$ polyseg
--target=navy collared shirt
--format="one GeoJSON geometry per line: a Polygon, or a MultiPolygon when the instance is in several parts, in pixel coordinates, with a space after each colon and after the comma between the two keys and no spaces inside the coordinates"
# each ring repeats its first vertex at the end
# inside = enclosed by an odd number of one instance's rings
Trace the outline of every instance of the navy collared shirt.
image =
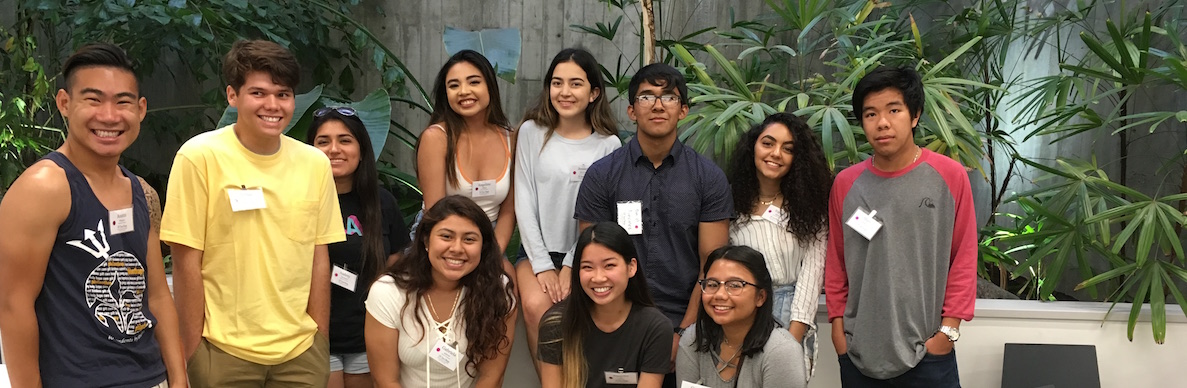
{"type": "Polygon", "coordinates": [[[699,272],[698,232],[700,223],[729,219],[734,212],[731,190],[724,173],[712,162],[679,141],[675,143],[658,168],[643,154],[637,138],[632,138],[627,144],[592,164],[588,169],[580,188],[575,207],[575,219],[592,222],[617,221],[617,203],[627,201],[640,201],[642,208],[643,233],[631,236],[637,251],[639,264],[643,271],[657,307],[675,324],[680,324],[687,309],[699,272]]]}

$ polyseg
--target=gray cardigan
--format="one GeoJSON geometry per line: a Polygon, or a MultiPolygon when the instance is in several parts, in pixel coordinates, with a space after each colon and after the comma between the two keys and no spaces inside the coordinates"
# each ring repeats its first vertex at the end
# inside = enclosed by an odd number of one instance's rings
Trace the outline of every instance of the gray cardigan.
{"type": "MultiPolygon", "coordinates": [[[[775,327],[762,351],[745,359],[739,372],[734,378],[739,380],[736,387],[789,388],[802,388],[807,386],[807,377],[803,362],[804,353],[802,346],[785,328],[775,327]]],[[[679,380],[700,384],[712,388],[731,388],[735,386],[733,379],[728,381],[722,380],[717,373],[715,358],[711,353],[700,353],[696,351],[695,325],[686,330],[687,335],[682,337],[677,357],[676,373],[679,380]]]]}

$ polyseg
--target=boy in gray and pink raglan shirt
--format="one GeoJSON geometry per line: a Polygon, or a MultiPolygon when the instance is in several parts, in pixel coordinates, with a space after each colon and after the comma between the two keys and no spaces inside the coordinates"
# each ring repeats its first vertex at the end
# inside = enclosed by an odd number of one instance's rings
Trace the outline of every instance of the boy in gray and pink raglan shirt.
{"type": "Polygon", "coordinates": [[[977,239],[975,215],[966,168],[946,156],[918,147],[913,141],[914,129],[922,112],[923,92],[919,74],[912,69],[880,67],[859,81],[853,95],[855,112],[874,151],[873,157],[842,171],[835,179],[829,203],[829,234],[825,271],[826,300],[844,387],[960,387],[954,348],[961,320],[972,320],[975,300],[977,239]]]}

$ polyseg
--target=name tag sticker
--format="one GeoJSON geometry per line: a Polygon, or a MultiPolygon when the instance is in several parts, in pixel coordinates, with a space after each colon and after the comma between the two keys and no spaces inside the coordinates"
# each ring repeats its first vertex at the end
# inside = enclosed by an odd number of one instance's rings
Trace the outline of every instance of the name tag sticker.
{"type": "Polygon", "coordinates": [[[640,235],[643,231],[643,226],[641,205],[641,201],[623,201],[617,203],[617,223],[624,228],[629,235],[640,235]]]}
{"type": "Polygon", "coordinates": [[[569,182],[581,182],[585,175],[588,168],[588,164],[583,164],[574,166],[570,170],[570,177],[569,182]]]}
{"type": "Polygon", "coordinates": [[[874,218],[878,211],[874,210],[867,214],[863,209],[858,207],[845,224],[856,231],[868,240],[873,238],[884,224],[874,218]]]}
{"type": "Polygon", "coordinates": [[[127,208],[109,212],[109,226],[110,234],[113,235],[134,231],[133,212],[133,208],[127,208]]]}
{"type": "Polygon", "coordinates": [[[333,265],[331,279],[332,284],[337,285],[350,291],[354,292],[356,287],[357,275],[348,270],[338,266],[339,265],[333,265]]]}
{"type": "Polygon", "coordinates": [[[605,380],[607,384],[622,384],[626,385],[633,384],[638,384],[638,372],[613,372],[605,371],[605,380]]]}
{"type": "Polygon", "coordinates": [[[235,212],[262,209],[266,208],[266,205],[262,189],[258,188],[250,189],[227,189],[232,211],[235,212]]]}
{"type": "Polygon", "coordinates": [[[681,387],[679,388],[709,388],[709,387],[695,383],[694,383],[687,381],[682,381],[681,387]]]}
{"type": "Polygon", "coordinates": [[[477,181],[473,183],[472,198],[481,198],[493,196],[495,195],[496,180],[484,180],[482,181],[477,181]]]}
{"type": "Polygon", "coordinates": [[[776,224],[782,224],[786,220],[784,212],[780,208],[769,204],[767,208],[762,215],[763,219],[776,224]]]}
{"type": "Polygon", "coordinates": [[[429,352],[429,357],[435,361],[453,371],[455,371],[458,363],[458,354],[456,349],[442,340],[439,340],[429,352]]]}

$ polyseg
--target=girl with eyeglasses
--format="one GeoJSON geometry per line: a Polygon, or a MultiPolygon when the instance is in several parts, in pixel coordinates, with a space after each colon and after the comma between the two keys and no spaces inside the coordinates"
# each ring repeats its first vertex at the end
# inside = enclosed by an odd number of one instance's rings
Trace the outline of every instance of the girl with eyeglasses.
{"type": "Polygon", "coordinates": [[[703,278],[698,282],[702,291],[702,304],[696,323],[687,330],[694,334],[681,337],[677,357],[676,374],[678,379],[712,388],[741,387],[794,388],[807,387],[802,347],[787,330],[779,327],[772,314],[772,281],[762,254],[746,246],[727,245],[711,252],[706,261],[703,278]]]}
{"type": "MultiPolygon", "coordinates": [[[[514,148],[514,137],[501,105],[501,98],[493,67],[485,57],[473,50],[463,50],[450,57],[438,72],[433,89],[434,111],[430,118],[431,125],[423,131],[418,141],[416,166],[419,185],[423,195],[425,209],[431,208],[438,200],[448,195],[463,195],[474,201],[494,225],[498,251],[503,252],[510,240],[515,225],[515,217],[512,181],[514,148]]],[[[514,277],[514,269],[509,261],[501,264],[509,277],[514,277]]]]}
{"type": "Polygon", "coordinates": [[[363,333],[365,312],[363,304],[371,283],[388,264],[398,260],[400,253],[409,243],[408,232],[394,196],[379,185],[375,154],[367,130],[354,109],[347,107],[327,107],[315,111],[314,118],[306,135],[306,141],[325,153],[330,161],[347,240],[328,245],[332,274],[329,342],[330,346],[330,388],[363,388],[372,386],[363,333]]]}
{"type": "Polygon", "coordinates": [[[803,344],[806,352],[805,361],[809,379],[814,369],[816,328],[815,321],[822,286],[826,248],[828,199],[833,179],[822,150],[809,126],[801,118],[789,113],[775,113],[751,129],[738,142],[732,159],[730,179],[736,213],[730,227],[731,244],[750,246],[763,254],[774,284],[774,291],[771,300],[775,319],[803,344]]]}
{"type": "Polygon", "coordinates": [[[502,269],[503,258],[495,240],[493,227],[482,209],[467,197],[454,195],[441,198],[426,212],[417,228],[412,249],[372,285],[366,304],[365,335],[372,376],[377,387],[418,388],[422,387],[493,388],[502,385],[513,339],[516,315],[513,288],[502,269]]]}
{"type": "Polygon", "coordinates": [[[540,317],[553,305],[568,296],[575,244],[579,233],[577,221],[573,217],[576,198],[586,169],[595,161],[621,147],[617,126],[604,93],[605,87],[598,64],[591,54],[583,49],[570,48],[563,50],[555,56],[545,76],[546,83],[540,93],[537,105],[528,111],[518,131],[515,184],[515,208],[522,248],[516,267],[521,300],[523,304],[527,339],[530,352],[535,360],[540,317]]]}
{"type": "Polygon", "coordinates": [[[541,323],[539,351],[542,388],[621,387],[659,388],[671,367],[672,329],[670,321],[655,307],[649,294],[644,275],[637,262],[635,247],[626,231],[615,222],[599,222],[585,229],[578,238],[574,259],[579,268],[572,272],[570,296],[548,310],[541,323]]]}

